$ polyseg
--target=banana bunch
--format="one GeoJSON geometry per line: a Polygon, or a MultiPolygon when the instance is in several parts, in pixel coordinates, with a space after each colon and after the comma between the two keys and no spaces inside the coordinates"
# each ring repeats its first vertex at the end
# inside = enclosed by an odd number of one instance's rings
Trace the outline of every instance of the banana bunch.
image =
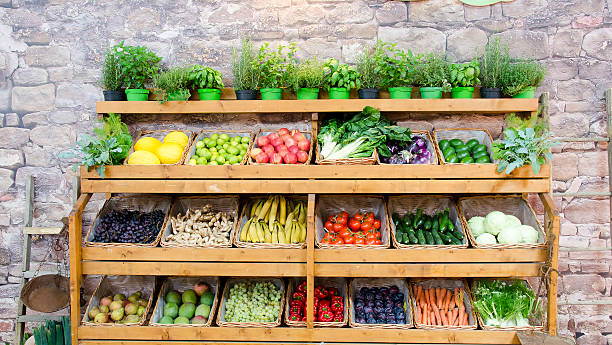
{"type": "Polygon", "coordinates": [[[305,202],[288,200],[283,195],[274,195],[264,199],[258,199],[251,204],[247,214],[249,220],[242,226],[239,238],[241,242],[262,243],[278,243],[282,244],[299,243],[303,243],[306,238],[306,207],[305,202]]]}

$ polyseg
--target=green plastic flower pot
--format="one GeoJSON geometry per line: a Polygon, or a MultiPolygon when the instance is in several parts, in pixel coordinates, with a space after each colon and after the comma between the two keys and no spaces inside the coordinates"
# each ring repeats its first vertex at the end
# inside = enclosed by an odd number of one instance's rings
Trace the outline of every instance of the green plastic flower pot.
{"type": "Polygon", "coordinates": [[[281,100],[282,98],[282,89],[278,88],[262,88],[260,91],[262,96],[262,100],[281,100]]]}
{"type": "Polygon", "coordinates": [[[220,96],[221,90],[217,89],[198,89],[198,93],[200,98],[200,100],[220,100],[220,96]]]}
{"type": "Polygon", "coordinates": [[[332,87],[334,88],[330,88],[329,93],[329,99],[349,99],[350,95],[350,91],[346,88],[332,87]]]}
{"type": "Polygon", "coordinates": [[[125,91],[127,98],[128,101],[146,101],[148,100],[149,90],[145,89],[126,89],[125,91]]]}
{"type": "Polygon", "coordinates": [[[410,99],[411,97],[412,88],[410,87],[389,87],[390,98],[393,99],[410,99]]]}
{"type": "Polygon", "coordinates": [[[514,98],[535,98],[535,93],[536,87],[527,87],[517,94],[512,97],[514,98]]]}
{"type": "Polygon", "coordinates": [[[184,93],[179,91],[178,92],[170,93],[168,95],[168,101],[187,101],[190,97],[191,96],[189,92],[184,93]]]}
{"type": "Polygon", "coordinates": [[[297,92],[297,99],[318,99],[319,88],[299,88],[297,92]]]}
{"type": "Polygon", "coordinates": [[[475,87],[453,87],[451,91],[452,98],[459,99],[466,99],[473,98],[474,88],[475,87]]]}
{"type": "Polygon", "coordinates": [[[442,98],[443,91],[443,87],[422,87],[420,88],[421,98],[426,99],[438,99],[442,98]]]}

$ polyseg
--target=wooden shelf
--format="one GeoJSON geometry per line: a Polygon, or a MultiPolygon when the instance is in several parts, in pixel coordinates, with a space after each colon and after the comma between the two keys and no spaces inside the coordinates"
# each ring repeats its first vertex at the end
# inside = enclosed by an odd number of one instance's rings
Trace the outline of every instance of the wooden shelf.
{"type": "Polygon", "coordinates": [[[193,114],[210,113],[214,114],[229,113],[276,113],[317,112],[321,113],[332,112],[359,112],[366,106],[372,106],[383,112],[411,112],[438,113],[457,113],[461,112],[495,114],[500,114],[514,112],[533,112],[538,110],[538,99],[481,99],[410,99],[406,100],[398,99],[357,99],[335,100],[326,99],[310,100],[245,100],[195,101],[170,101],[162,104],[156,101],[141,101],[105,102],[101,101],[96,103],[96,113],[146,114],[193,114]]]}

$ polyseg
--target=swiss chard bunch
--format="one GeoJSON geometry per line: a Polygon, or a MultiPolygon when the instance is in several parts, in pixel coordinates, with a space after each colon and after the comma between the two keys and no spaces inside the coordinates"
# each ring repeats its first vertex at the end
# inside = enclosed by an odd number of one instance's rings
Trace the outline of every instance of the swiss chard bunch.
{"type": "Polygon", "coordinates": [[[480,74],[480,70],[479,63],[476,59],[468,63],[458,64],[451,64],[449,72],[450,82],[453,87],[473,87],[480,83],[480,79],[478,78],[480,74]]]}
{"type": "Polygon", "coordinates": [[[485,279],[477,282],[473,292],[474,302],[474,306],[481,316],[486,325],[495,327],[528,326],[533,323],[541,322],[542,311],[540,303],[537,297],[531,289],[521,280],[513,280],[509,281],[485,279]],[[529,322],[532,319],[538,319],[538,321],[529,322]]]}
{"type": "Polygon", "coordinates": [[[533,173],[538,174],[542,165],[552,158],[551,147],[556,144],[550,139],[550,135],[546,130],[542,130],[542,133],[538,135],[533,127],[514,128],[510,127],[504,131],[504,139],[500,142],[493,143],[493,158],[499,160],[497,171],[500,172],[505,171],[506,174],[510,174],[514,170],[528,164],[532,166],[533,173]]]}

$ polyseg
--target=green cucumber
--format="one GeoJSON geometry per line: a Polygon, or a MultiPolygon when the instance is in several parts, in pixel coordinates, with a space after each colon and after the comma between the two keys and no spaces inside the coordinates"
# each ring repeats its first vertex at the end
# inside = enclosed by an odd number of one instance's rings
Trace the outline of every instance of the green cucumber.
{"type": "Polygon", "coordinates": [[[425,232],[426,243],[429,245],[434,245],[435,243],[431,232],[425,232]]]}
{"type": "Polygon", "coordinates": [[[437,230],[432,230],[432,234],[435,244],[440,245],[444,244],[440,236],[440,235],[437,230]]]}
{"type": "Polygon", "coordinates": [[[471,149],[475,146],[478,145],[479,145],[479,141],[476,139],[471,139],[467,141],[465,145],[471,149]]]}
{"type": "Polygon", "coordinates": [[[449,221],[447,225],[447,231],[452,232],[454,232],[456,228],[455,227],[455,226],[452,221],[449,221]]]}
{"type": "Polygon", "coordinates": [[[416,232],[417,239],[419,244],[422,245],[426,244],[426,240],[422,230],[420,229],[419,228],[416,232]]]}
{"type": "Polygon", "coordinates": [[[412,244],[416,244],[418,243],[418,239],[414,231],[409,231],[408,234],[408,239],[411,245],[412,244]]]}
{"type": "Polygon", "coordinates": [[[432,220],[428,218],[428,220],[427,218],[423,225],[426,230],[430,230],[432,228],[432,224],[433,224],[432,220]]]}
{"type": "Polygon", "coordinates": [[[439,146],[442,151],[443,151],[448,147],[449,147],[450,144],[448,140],[440,140],[438,143],[439,146]]]}
{"type": "Polygon", "coordinates": [[[440,236],[444,244],[449,244],[453,243],[453,239],[450,235],[442,233],[440,236]]]}
{"type": "Polygon", "coordinates": [[[473,158],[472,157],[468,155],[469,156],[463,157],[460,161],[460,163],[466,164],[470,164],[475,162],[473,158]]]}
{"type": "Polygon", "coordinates": [[[459,145],[464,145],[463,141],[459,139],[453,139],[451,140],[450,141],[450,145],[454,147],[461,146],[459,145]]]}

